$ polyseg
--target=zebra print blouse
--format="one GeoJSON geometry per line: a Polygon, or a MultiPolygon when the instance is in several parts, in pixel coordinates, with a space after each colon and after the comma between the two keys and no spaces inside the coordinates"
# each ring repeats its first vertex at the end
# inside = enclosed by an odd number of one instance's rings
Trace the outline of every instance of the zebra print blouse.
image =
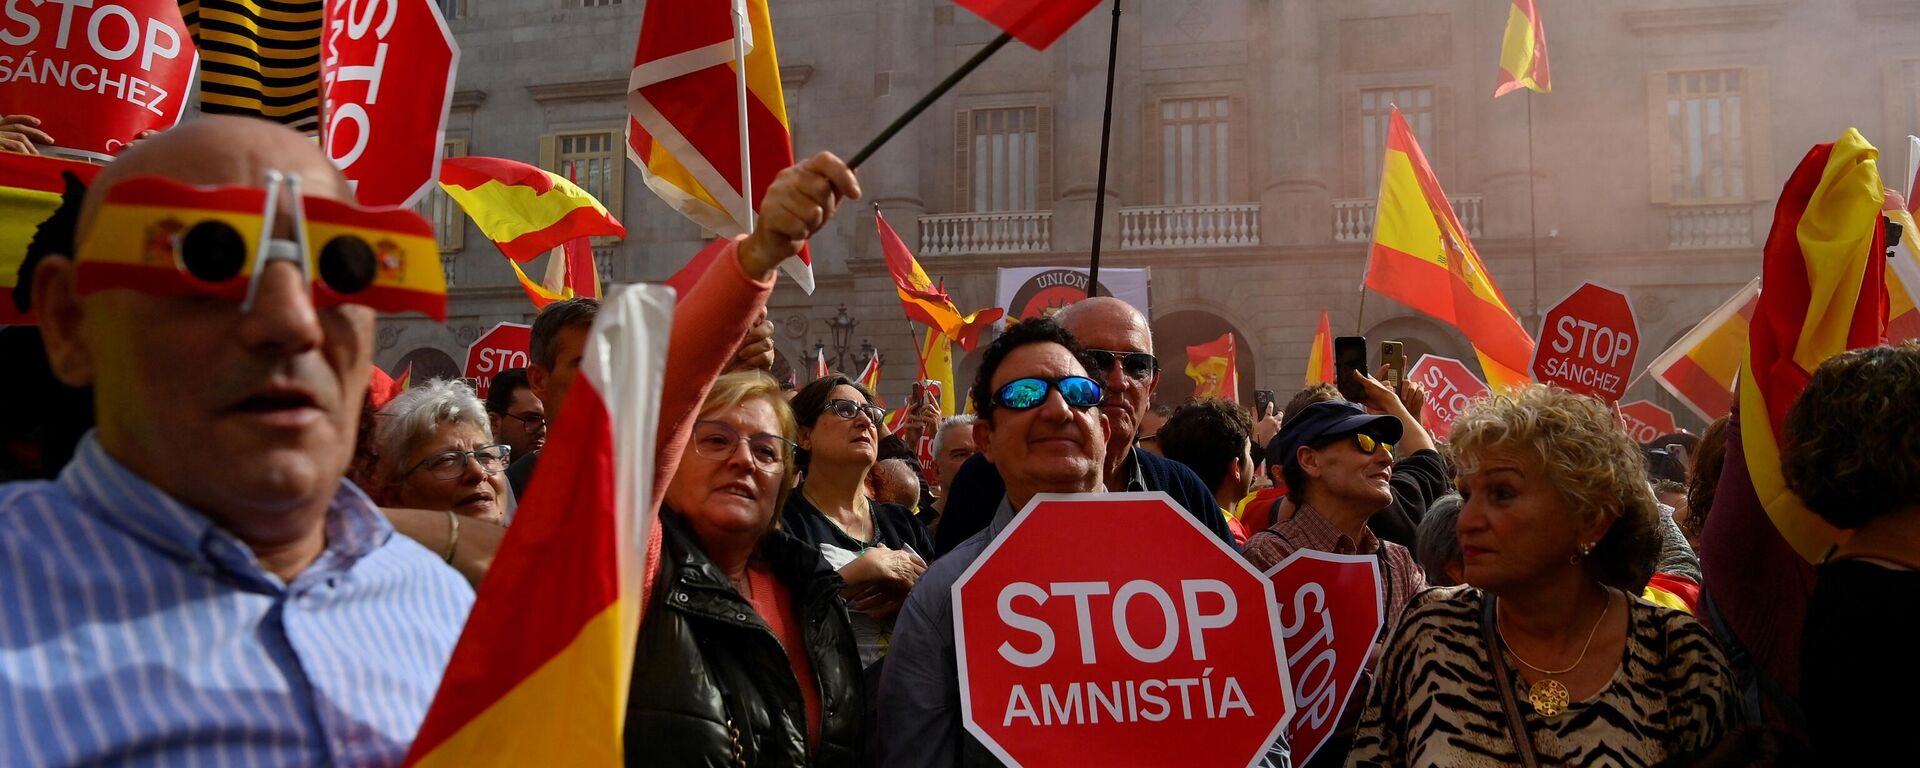
{"type": "MultiPolygon", "coordinates": [[[[1529,708],[1519,669],[1503,655],[1536,756],[1542,766],[1652,766],[1711,747],[1741,721],[1741,703],[1725,657],[1706,629],[1689,615],[1635,597],[1630,601],[1629,638],[1620,668],[1605,688],[1549,720],[1529,708]]],[[[1349,758],[1349,766],[1467,766],[1520,764],[1518,753],[1507,732],[1507,723],[1479,626],[1483,592],[1463,586],[1426,590],[1412,600],[1380,663],[1349,758]]]]}

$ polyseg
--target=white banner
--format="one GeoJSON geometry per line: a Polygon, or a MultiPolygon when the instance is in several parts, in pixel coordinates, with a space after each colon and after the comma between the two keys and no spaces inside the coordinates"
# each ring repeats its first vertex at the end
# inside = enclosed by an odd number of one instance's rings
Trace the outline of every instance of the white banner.
{"type": "MultiPolygon", "coordinates": [[[[998,269],[998,287],[995,305],[1005,308],[1009,318],[1019,320],[1045,315],[1047,311],[1061,308],[1087,296],[1087,267],[1019,267],[998,269]]],[[[1150,268],[1134,269],[1102,269],[1100,277],[1101,295],[1110,295],[1128,302],[1150,319],[1149,292],[1150,268]]]]}

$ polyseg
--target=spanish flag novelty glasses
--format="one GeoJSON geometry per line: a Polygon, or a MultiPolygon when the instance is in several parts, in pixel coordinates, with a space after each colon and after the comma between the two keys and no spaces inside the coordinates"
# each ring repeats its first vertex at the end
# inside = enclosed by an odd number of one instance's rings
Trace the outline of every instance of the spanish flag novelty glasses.
{"type": "Polygon", "coordinates": [[[358,303],[381,312],[417,311],[443,322],[446,315],[445,281],[432,228],[427,219],[409,210],[371,210],[329,199],[301,196],[299,177],[269,170],[263,187],[197,187],[154,176],[122,180],[108,191],[77,253],[77,290],[82,294],[121,288],[162,296],[208,295],[239,301],[242,312],[251,311],[267,266],[275,260],[291,262],[308,275],[316,308],[358,303]],[[292,200],[293,241],[272,238],[283,195],[292,200]]]}

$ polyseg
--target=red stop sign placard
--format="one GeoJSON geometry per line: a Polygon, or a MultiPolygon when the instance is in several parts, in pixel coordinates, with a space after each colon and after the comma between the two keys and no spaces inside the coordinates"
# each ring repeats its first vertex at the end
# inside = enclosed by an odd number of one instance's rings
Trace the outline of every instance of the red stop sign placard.
{"type": "Polygon", "coordinates": [[[466,358],[464,375],[475,381],[477,396],[484,400],[489,391],[492,378],[505,370],[528,366],[531,329],[530,325],[503,322],[496,325],[469,346],[466,358]]]}
{"type": "Polygon", "coordinates": [[[1426,393],[1426,400],[1421,413],[1422,426],[1437,440],[1445,440],[1450,433],[1452,424],[1473,400],[1488,393],[1490,388],[1470,371],[1463,362],[1457,359],[1428,354],[1422,356],[1409,370],[1407,379],[1420,385],[1426,393]]]}
{"type": "Polygon", "coordinates": [[[1384,626],[1384,600],[1380,587],[1378,558],[1373,555],[1347,555],[1299,549],[1267,573],[1277,596],[1297,712],[1289,724],[1289,740],[1293,765],[1306,765],[1333,732],[1347,707],[1358,705],[1350,700],[1369,658],[1370,649],[1384,626]]]}
{"type": "Polygon", "coordinates": [[[965,727],[1003,760],[1013,765],[1251,765],[1276,740],[1292,706],[1279,620],[1270,583],[1161,492],[1040,496],[1033,501],[953,585],[953,610],[965,727]]]}
{"type": "Polygon", "coordinates": [[[142,132],[170,128],[183,116],[197,65],[197,52],[175,0],[115,0],[98,2],[6,0],[0,24],[0,115],[31,115],[40,119],[39,128],[54,138],[57,151],[101,161],[110,160],[142,132]]]}
{"type": "Polygon", "coordinates": [[[1545,315],[1532,369],[1537,381],[1600,398],[1608,402],[1617,402],[1623,393],[1639,347],[1638,329],[1629,300],[1623,293],[1590,282],[1584,284],[1556,305],[1545,315]]]}
{"type": "Polygon", "coordinates": [[[1663,435],[1679,432],[1674,414],[1670,411],[1651,402],[1643,400],[1621,406],[1620,411],[1629,434],[1636,443],[1645,444],[1663,435]]]}
{"type": "Polygon", "coordinates": [[[443,149],[444,131],[459,58],[459,49],[434,0],[327,0],[321,61],[322,92],[325,120],[321,137],[329,157],[354,186],[358,201],[367,206],[411,206],[436,182],[443,149]]]}

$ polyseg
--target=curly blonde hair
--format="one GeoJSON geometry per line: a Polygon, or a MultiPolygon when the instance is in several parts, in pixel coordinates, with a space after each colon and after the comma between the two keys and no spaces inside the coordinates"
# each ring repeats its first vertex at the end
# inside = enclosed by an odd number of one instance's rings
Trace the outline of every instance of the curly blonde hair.
{"type": "Polygon", "coordinates": [[[1537,457],[1565,506],[1588,525],[1608,515],[1616,520],[1585,561],[1591,574],[1605,584],[1638,593],[1651,577],[1661,546],[1658,504],[1652,493],[1642,452],[1600,400],[1537,384],[1476,400],[1454,424],[1450,437],[1462,474],[1472,474],[1489,451],[1505,448],[1537,457]]]}

